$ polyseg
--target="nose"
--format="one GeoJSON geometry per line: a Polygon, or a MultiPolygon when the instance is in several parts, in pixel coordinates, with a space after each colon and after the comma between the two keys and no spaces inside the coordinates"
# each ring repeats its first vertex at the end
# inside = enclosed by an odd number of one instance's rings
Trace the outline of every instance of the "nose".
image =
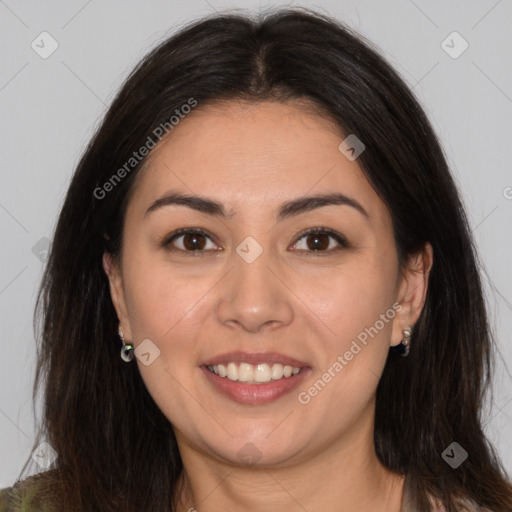
{"type": "Polygon", "coordinates": [[[220,323],[255,333],[268,329],[274,329],[291,324],[293,317],[293,311],[292,304],[293,294],[286,282],[286,277],[278,269],[275,262],[264,251],[255,261],[248,263],[236,254],[233,255],[234,261],[234,266],[223,281],[222,290],[217,308],[217,316],[220,323]]]}

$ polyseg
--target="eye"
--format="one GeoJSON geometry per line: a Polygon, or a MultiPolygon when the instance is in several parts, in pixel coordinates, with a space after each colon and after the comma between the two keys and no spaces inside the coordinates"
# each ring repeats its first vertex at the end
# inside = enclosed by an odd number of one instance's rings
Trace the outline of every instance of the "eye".
{"type": "Polygon", "coordinates": [[[172,251],[193,252],[203,252],[206,250],[218,250],[212,240],[209,234],[200,229],[192,228],[183,228],[173,233],[163,241],[162,245],[172,251]],[[212,243],[208,247],[208,239],[212,243]]]}
{"type": "MultiPolygon", "coordinates": [[[[194,228],[183,228],[174,232],[163,240],[162,246],[171,251],[189,253],[200,253],[209,250],[220,250],[212,240],[212,236],[202,229],[194,228]]],[[[332,252],[349,246],[345,237],[339,233],[328,228],[322,227],[309,229],[309,230],[301,234],[300,238],[295,242],[293,246],[295,250],[310,252],[332,252]],[[305,240],[305,245],[300,246],[303,239],[305,240]]]]}
{"type": "Polygon", "coordinates": [[[302,235],[294,245],[295,249],[316,252],[332,252],[333,250],[337,250],[348,247],[348,243],[345,237],[339,233],[328,228],[320,227],[311,229],[304,233],[302,235]],[[306,242],[302,244],[302,247],[297,247],[304,238],[306,242]]]}

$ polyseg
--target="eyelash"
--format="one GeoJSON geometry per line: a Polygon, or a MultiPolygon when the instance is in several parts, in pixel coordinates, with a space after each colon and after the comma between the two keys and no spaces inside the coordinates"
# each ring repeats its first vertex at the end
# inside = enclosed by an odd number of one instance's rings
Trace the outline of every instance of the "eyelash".
{"type": "MultiPolygon", "coordinates": [[[[301,252],[311,253],[313,255],[330,254],[349,247],[349,245],[345,237],[339,233],[327,227],[319,226],[300,233],[293,245],[295,245],[303,238],[310,235],[319,234],[324,234],[334,239],[339,245],[338,247],[324,250],[298,250],[301,252]]],[[[188,234],[195,234],[205,236],[215,243],[214,237],[204,230],[197,228],[180,228],[169,235],[160,243],[163,247],[172,252],[181,252],[193,256],[209,251],[207,250],[199,250],[193,251],[181,249],[172,246],[173,241],[183,235],[188,234]]]]}

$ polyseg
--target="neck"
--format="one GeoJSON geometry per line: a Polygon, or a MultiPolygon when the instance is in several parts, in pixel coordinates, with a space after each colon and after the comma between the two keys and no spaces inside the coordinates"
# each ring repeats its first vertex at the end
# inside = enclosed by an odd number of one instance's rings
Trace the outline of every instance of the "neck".
{"type": "Polygon", "coordinates": [[[344,440],[327,446],[312,457],[290,465],[240,467],[206,455],[192,447],[176,432],[184,467],[177,491],[180,500],[177,512],[217,512],[229,510],[280,512],[285,508],[289,511],[328,512],[353,511],[370,512],[400,512],[403,493],[404,477],[393,473],[381,464],[375,452],[373,442],[373,424],[351,436],[344,436],[344,440]]]}

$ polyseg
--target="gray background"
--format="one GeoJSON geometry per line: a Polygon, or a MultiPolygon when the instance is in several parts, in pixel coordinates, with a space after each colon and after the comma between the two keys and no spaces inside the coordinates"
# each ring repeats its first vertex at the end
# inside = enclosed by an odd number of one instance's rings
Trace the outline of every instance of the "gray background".
{"type": "Polygon", "coordinates": [[[224,8],[257,9],[273,5],[299,5],[312,7],[343,20],[376,44],[418,95],[440,137],[469,211],[471,225],[486,272],[485,280],[491,317],[501,352],[497,367],[495,393],[489,404],[485,431],[495,444],[509,474],[512,474],[512,380],[504,365],[512,368],[510,333],[512,329],[512,274],[510,270],[512,194],[512,136],[512,32],[510,28],[512,4],[511,0],[451,1],[399,0],[381,1],[329,0],[314,3],[205,0],[190,0],[183,4],[160,1],[28,1],[0,0],[0,118],[2,149],[0,212],[2,244],[0,275],[1,340],[0,377],[0,487],[12,484],[31,449],[35,429],[31,400],[31,385],[34,372],[32,311],[43,268],[46,239],[51,237],[54,224],[74,167],[112,97],[134,64],[154,45],[185,22],[224,8]],[[58,49],[45,60],[30,46],[38,44],[40,52],[50,50],[50,40],[38,36],[45,30],[57,41],[58,49]],[[449,34],[457,30],[470,47],[456,59],[452,57],[462,49],[463,41],[449,34]]]}

